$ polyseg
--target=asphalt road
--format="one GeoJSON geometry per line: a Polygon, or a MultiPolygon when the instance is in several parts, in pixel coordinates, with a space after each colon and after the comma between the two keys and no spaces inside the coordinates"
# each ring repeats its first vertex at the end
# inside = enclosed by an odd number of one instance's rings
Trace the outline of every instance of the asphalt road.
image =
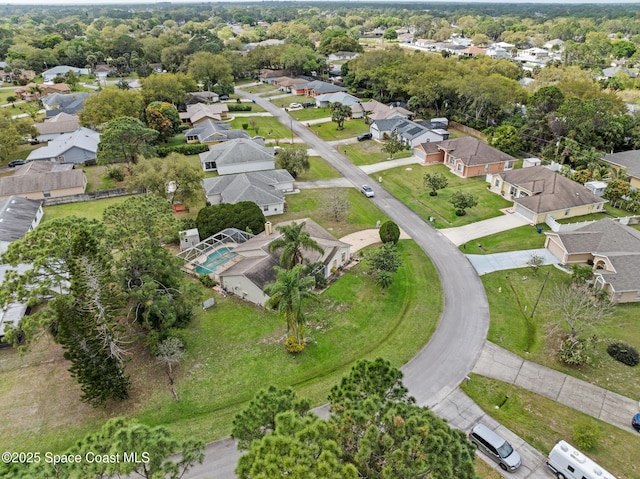
{"type": "MultiPolygon", "coordinates": [[[[321,157],[332,165],[350,182],[357,188],[366,183],[373,187],[376,196],[370,200],[413,238],[432,260],[439,273],[444,297],[444,310],[438,326],[432,338],[412,360],[402,367],[404,383],[419,405],[433,407],[454,390],[472,369],[481,352],[489,326],[488,304],[482,283],[467,259],[447,238],[389,193],[360,169],[351,163],[335,149],[294,119],[286,112],[261,97],[237,90],[243,97],[253,100],[289,128],[321,157]]],[[[232,473],[239,455],[229,440],[222,440],[208,446],[204,463],[184,476],[194,479],[234,477],[232,473]]],[[[424,295],[441,294],[438,290],[423,291],[424,295]]]]}

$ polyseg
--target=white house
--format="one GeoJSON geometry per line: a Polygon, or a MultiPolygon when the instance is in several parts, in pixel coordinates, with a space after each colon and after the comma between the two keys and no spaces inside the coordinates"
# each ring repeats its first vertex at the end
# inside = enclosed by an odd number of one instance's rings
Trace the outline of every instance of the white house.
{"type": "Polygon", "coordinates": [[[77,76],[84,75],[88,75],[90,72],[90,70],[86,68],[80,68],[69,66],[64,65],[60,65],[47,70],[41,73],[43,77],[45,83],[52,83],[56,77],[62,77],[72,70],[77,76]]]}
{"type": "Polygon", "coordinates": [[[245,138],[237,138],[210,146],[208,151],[200,154],[200,160],[204,171],[216,171],[221,175],[225,175],[267,170],[273,170],[275,167],[275,152],[274,148],[266,147],[257,140],[245,138]]]}

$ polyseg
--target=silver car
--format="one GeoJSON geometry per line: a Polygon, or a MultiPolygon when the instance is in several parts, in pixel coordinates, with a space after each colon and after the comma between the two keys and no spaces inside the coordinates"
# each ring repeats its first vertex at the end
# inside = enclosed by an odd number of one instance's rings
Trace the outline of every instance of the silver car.
{"type": "Polygon", "coordinates": [[[477,424],[468,435],[470,441],[474,444],[488,456],[499,464],[503,470],[512,472],[518,469],[521,465],[521,457],[506,440],[483,424],[477,424]]]}
{"type": "Polygon", "coordinates": [[[361,191],[367,198],[371,198],[375,196],[374,190],[368,185],[367,186],[366,184],[361,187],[361,191]]]}

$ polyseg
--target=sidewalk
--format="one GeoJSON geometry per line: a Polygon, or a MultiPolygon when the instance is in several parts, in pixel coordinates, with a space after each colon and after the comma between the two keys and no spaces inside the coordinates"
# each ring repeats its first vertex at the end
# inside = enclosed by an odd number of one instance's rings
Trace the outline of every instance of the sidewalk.
{"type": "Polygon", "coordinates": [[[546,397],[627,431],[634,432],[631,426],[631,419],[638,411],[639,405],[637,400],[631,399],[551,369],[526,360],[487,341],[484,347],[480,357],[473,370],[477,374],[513,384],[546,397]]]}

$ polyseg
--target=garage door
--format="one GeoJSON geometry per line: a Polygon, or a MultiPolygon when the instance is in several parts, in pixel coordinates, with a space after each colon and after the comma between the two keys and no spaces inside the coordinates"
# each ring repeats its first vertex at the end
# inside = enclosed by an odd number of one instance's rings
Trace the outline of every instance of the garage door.
{"type": "Polygon", "coordinates": [[[515,212],[519,214],[525,218],[530,222],[533,222],[534,216],[534,212],[526,208],[521,205],[516,203],[515,208],[515,212]]]}

